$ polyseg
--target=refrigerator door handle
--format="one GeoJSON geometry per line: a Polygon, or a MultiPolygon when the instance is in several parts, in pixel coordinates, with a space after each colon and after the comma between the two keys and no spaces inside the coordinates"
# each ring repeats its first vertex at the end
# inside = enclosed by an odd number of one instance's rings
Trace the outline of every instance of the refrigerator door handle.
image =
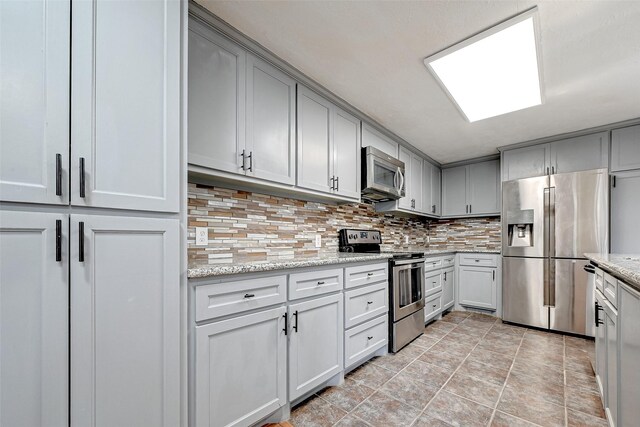
{"type": "Polygon", "coordinates": [[[555,229],[555,219],[556,215],[555,196],[555,187],[549,187],[549,220],[548,224],[549,248],[549,256],[553,258],[556,254],[555,229]]]}
{"type": "Polygon", "coordinates": [[[550,305],[549,298],[549,284],[550,280],[549,279],[550,275],[549,266],[550,261],[548,257],[543,260],[544,271],[543,272],[543,304],[546,308],[550,305]]]}
{"type": "Polygon", "coordinates": [[[545,188],[543,196],[543,257],[549,257],[549,229],[550,207],[550,188],[545,188]]]}
{"type": "MultiPolygon", "coordinates": [[[[554,259],[549,259],[549,281],[548,300],[548,304],[551,308],[556,306],[556,279],[555,281],[556,275],[556,264],[554,259]]],[[[573,278],[571,283],[575,283],[575,278],[573,278]]]]}

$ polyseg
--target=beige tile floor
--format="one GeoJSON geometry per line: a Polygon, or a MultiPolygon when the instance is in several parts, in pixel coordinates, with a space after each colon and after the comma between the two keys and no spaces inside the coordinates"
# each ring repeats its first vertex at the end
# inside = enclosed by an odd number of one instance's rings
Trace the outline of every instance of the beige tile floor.
{"type": "Polygon", "coordinates": [[[507,325],[493,317],[460,312],[452,312],[425,328],[425,334],[396,354],[375,358],[346,376],[344,384],[324,389],[292,410],[290,424],[296,427],[347,426],[548,426],[607,426],[588,356],[594,351],[593,341],[507,325]]]}

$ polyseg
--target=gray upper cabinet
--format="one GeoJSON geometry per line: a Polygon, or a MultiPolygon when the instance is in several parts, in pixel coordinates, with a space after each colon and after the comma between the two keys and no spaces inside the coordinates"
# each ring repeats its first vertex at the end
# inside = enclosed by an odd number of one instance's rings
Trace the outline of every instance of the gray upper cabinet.
{"type": "Polygon", "coordinates": [[[179,220],[173,219],[143,218],[71,215],[70,249],[71,309],[71,426],[137,426],[148,425],[170,427],[180,425],[180,379],[181,375],[180,314],[180,256],[179,220]]]}
{"type": "Polygon", "coordinates": [[[61,427],[69,425],[68,376],[69,357],[68,352],[68,299],[69,295],[68,268],[68,251],[63,244],[56,254],[56,229],[58,225],[61,236],[68,236],[68,215],[44,213],[0,212],[0,306],[0,426],[50,426],[61,427]]]}
{"type": "MultiPolygon", "coordinates": [[[[423,173],[422,190],[422,211],[427,214],[433,215],[437,215],[436,211],[439,204],[439,199],[436,204],[435,194],[436,192],[435,185],[435,170],[437,169],[438,178],[437,182],[438,188],[440,184],[439,175],[440,171],[437,167],[426,160],[424,160],[422,169],[423,173]]],[[[440,193],[439,187],[437,190],[438,198],[440,193]]]]}
{"type": "Polygon", "coordinates": [[[505,181],[545,175],[595,169],[608,167],[609,161],[609,132],[600,132],[587,135],[514,149],[504,150],[502,156],[502,180],[505,181]]]}
{"type": "Polygon", "coordinates": [[[360,127],[360,121],[342,110],[321,96],[299,84],[298,88],[297,117],[297,185],[304,188],[342,196],[358,201],[360,197],[359,171],[360,127]]]}
{"type": "Polygon", "coordinates": [[[470,214],[495,214],[500,212],[500,193],[499,164],[498,160],[481,162],[468,165],[468,201],[470,214]]]}
{"type": "Polygon", "coordinates": [[[401,146],[399,149],[398,159],[404,163],[405,167],[404,181],[405,191],[405,196],[398,200],[398,207],[404,209],[411,210],[413,205],[411,191],[411,186],[412,182],[411,178],[412,158],[412,153],[407,149],[401,146]]]}
{"type": "Polygon", "coordinates": [[[609,139],[609,132],[602,132],[558,141],[551,143],[550,159],[551,173],[553,174],[595,169],[608,167],[609,139]]]}
{"type": "Polygon", "coordinates": [[[296,86],[295,81],[274,67],[254,56],[249,54],[247,58],[247,72],[246,133],[245,156],[245,169],[248,175],[267,180],[287,184],[295,184],[295,106],[296,86]]]}
{"type": "Polygon", "coordinates": [[[71,185],[71,201],[72,205],[156,211],[178,212],[180,204],[179,195],[180,173],[181,7],[180,3],[170,0],[151,2],[115,2],[99,0],[73,2],[71,105],[71,175],[81,179],[71,185]]]}
{"type": "Polygon", "coordinates": [[[188,132],[189,136],[188,147],[188,160],[191,164],[234,173],[243,173],[242,164],[243,158],[241,154],[245,143],[245,119],[246,53],[242,48],[194,19],[189,19],[188,86],[188,132]]]}
{"type": "Polygon", "coordinates": [[[442,201],[441,170],[438,166],[434,166],[431,171],[431,185],[432,189],[431,196],[432,194],[431,202],[433,213],[438,216],[442,214],[442,201]]]}
{"type": "Polygon", "coordinates": [[[410,165],[409,188],[412,201],[412,209],[418,212],[422,212],[426,209],[423,208],[423,187],[424,183],[423,174],[423,158],[413,153],[411,155],[410,165]]]}
{"type": "Polygon", "coordinates": [[[468,170],[467,166],[458,166],[460,167],[447,168],[442,170],[442,203],[443,207],[442,214],[446,216],[464,215],[468,213],[467,194],[467,174],[468,170]]]}
{"type": "Polygon", "coordinates": [[[505,181],[545,175],[547,172],[550,156],[550,144],[540,144],[537,145],[514,149],[504,151],[502,155],[502,180],[505,181]]]}
{"type": "Polygon", "coordinates": [[[457,167],[442,169],[443,216],[482,215],[498,215],[500,210],[499,160],[490,160],[457,167]]]}
{"type": "Polygon", "coordinates": [[[612,130],[611,161],[611,172],[626,170],[640,169],[640,125],[633,126],[619,129],[612,130]]]}
{"type": "Polygon", "coordinates": [[[302,187],[314,190],[330,193],[333,188],[332,163],[331,150],[332,140],[331,136],[332,130],[332,106],[330,102],[313,92],[302,86],[298,86],[297,119],[298,123],[297,132],[298,155],[297,184],[302,187]]]}
{"type": "Polygon", "coordinates": [[[395,158],[397,158],[399,154],[399,144],[365,123],[362,124],[362,147],[372,146],[395,158]]]}
{"type": "Polygon", "coordinates": [[[610,240],[612,253],[638,253],[640,249],[640,228],[638,228],[637,216],[640,209],[640,170],[617,172],[613,173],[610,179],[611,184],[610,197],[610,231],[611,235],[610,240]]]}
{"type": "Polygon", "coordinates": [[[68,204],[69,170],[69,102],[70,50],[69,46],[71,18],[69,1],[53,1],[40,0],[27,2],[13,1],[0,1],[0,39],[2,43],[0,56],[0,200],[7,201],[60,204],[68,204]],[[58,179],[57,168],[60,172],[58,179]]]}
{"type": "Polygon", "coordinates": [[[333,174],[335,177],[335,193],[350,198],[360,200],[361,184],[360,163],[361,159],[360,152],[360,120],[340,109],[336,108],[334,114],[333,151],[333,174]]]}

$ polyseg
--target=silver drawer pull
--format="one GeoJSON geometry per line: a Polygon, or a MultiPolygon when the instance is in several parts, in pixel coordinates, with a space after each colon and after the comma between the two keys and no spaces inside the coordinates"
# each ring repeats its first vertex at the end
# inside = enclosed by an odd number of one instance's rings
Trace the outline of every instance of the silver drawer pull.
{"type": "Polygon", "coordinates": [[[373,336],[368,336],[367,339],[369,340],[373,339],[373,336]]]}
{"type": "Polygon", "coordinates": [[[248,293],[244,295],[244,298],[251,298],[255,297],[255,294],[250,294],[248,293]]]}
{"type": "Polygon", "coordinates": [[[317,285],[321,285],[325,284],[325,281],[319,281],[318,280],[317,285]]]}
{"type": "Polygon", "coordinates": [[[373,301],[367,301],[367,305],[373,304],[373,301]]]}

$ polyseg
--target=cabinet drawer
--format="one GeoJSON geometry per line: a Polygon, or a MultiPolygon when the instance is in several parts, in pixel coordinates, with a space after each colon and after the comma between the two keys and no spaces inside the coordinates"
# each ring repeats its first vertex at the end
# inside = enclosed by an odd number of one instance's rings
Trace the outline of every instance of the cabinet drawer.
{"type": "Polygon", "coordinates": [[[604,273],[603,288],[603,292],[605,296],[611,304],[615,307],[617,307],[617,294],[618,282],[616,278],[607,273],[604,273]]]}
{"type": "Polygon", "coordinates": [[[289,279],[289,299],[292,300],[321,295],[344,289],[343,288],[343,268],[337,268],[335,269],[329,269],[307,272],[290,274],[289,279]]]}
{"type": "Polygon", "coordinates": [[[345,356],[344,364],[346,368],[350,367],[369,356],[380,348],[385,347],[388,343],[388,316],[381,316],[372,320],[348,330],[345,333],[345,356]]]}
{"type": "Polygon", "coordinates": [[[388,262],[378,264],[349,267],[345,268],[345,289],[353,288],[358,286],[377,283],[383,281],[388,281],[388,262]]]}
{"type": "Polygon", "coordinates": [[[349,328],[377,316],[388,312],[388,292],[387,281],[383,283],[345,292],[345,328],[349,328]]]}
{"type": "Polygon", "coordinates": [[[473,254],[464,254],[460,256],[460,265],[474,266],[493,267],[497,267],[497,255],[473,254]]]}
{"type": "Polygon", "coordinates": [[[441,312],[442,302],[442,295],[443,294],[439,293],[429,298],[425,301],[425,322],[431,319],[436,316],[441,312]]]}
{"type": "Polygon", "coordinates": [[[443,268],[450,267],[455,265],[455,256],[453,255],[447,255],[442,257],[442,266],[443,268]]]}
{"type": "Polygon", "coordinates": [[[597,268],[595,270],[595,286],[600,292],[604,292],[604,273],[601,269],[597,268]]]}
{"type": "Polygon", "coordinates": [[[235,314],[286,302],[286,275],[231,281],[200,286],[196,286],[196,321],[200,321],[235,314]]]}
{"type": "Polygon", "coordinates": [[[433,257],[431,258],[427,258],[425,261],[425,271],[431,271],[441,269],[443,265],[443,261],[442,257],[433,257]]]}
{"type": "Polygon", "coordinates": [[[442,289],[442,272],[439,270],[435,271],[425,273],[425,296],[427,297],[441,291],[442,289]]]}

